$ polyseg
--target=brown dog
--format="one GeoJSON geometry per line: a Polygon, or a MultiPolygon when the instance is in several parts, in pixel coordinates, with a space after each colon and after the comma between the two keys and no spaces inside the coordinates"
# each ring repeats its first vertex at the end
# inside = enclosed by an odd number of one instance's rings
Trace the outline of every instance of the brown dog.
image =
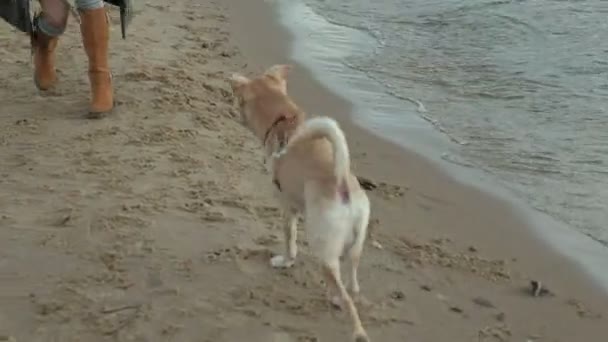
{"type": "Polygon", "coordinates": [[[272,267],[293,267],[297,252],[296,236],[298,218],[303,215],[312,252],[322,265],[332,303],[338,305],[345,304],[353,321],[355,341],[360,342],[369,341],[361,322],[354,302],[341,279],[340,270],[340,260],[345,255],[350,263],[350,277],[349,288],[355,297],[360,291],[357,276],[357,269],[367,233],[370,211],[370,204],[367,196],[355,176],[351,173],[349,151],[344,134],[335,120],[327,117],[319,117],[306,120],[306,116],[287,95],[286,77],[290,69],[288,65],[275,65],[260,76],[252,79],[236,74],[231,79],[232,89],[239,102],[241,116],[244,125],[250,129],[263,144],[269,166],[285,216],[284,228],[286,247],[286,254],[271,258],[272,267]]]}

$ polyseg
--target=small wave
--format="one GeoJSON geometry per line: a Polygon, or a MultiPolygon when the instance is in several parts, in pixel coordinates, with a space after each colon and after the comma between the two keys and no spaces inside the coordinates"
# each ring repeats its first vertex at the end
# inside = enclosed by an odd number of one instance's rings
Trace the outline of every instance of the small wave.
{"type": "Polygon", "coordinates": [[[447,137],[453,142],[459,145],[468,145],[468,142],[467,142],[456,137],[445,129],[437,119],[434,119],[427,115],[421,115],[421,117],[435,127],[435,129],[442,133],[447,137]]]}
{"type": "MultiPolygon", "coordinates": [[[[335,26],[359,31],[368,35],[375,40],[379,45],[383,45],[384,39],[383,39],[381,31],[373,29],[368,25],[356,24],[358,17],[355,15],[349,15],[345,11],[341,10],[337,10],[325,7],[323,7],[324,14],[322,16],[327,22],[335,26]],[[342,16],[351,16],[350,24],[345,22],[349,20],[338,20],[333,17],[332,13],[338,14],[342,16]]],[[[316,10],[311,7],[308,8],[316,14],[316,15],[321,16],[316,10]]]]}
{"type": "Polygon", "coordinates": [[[597,159],[589,159],[587,160],[577,160],[571,161],[574,163],[592,165],[603,165],[605,162],[603,160],[597,159]]]}
{"type": "Polygon", "coordinates": [[[587,170],[589,171],[585,171],[588,173],[600,175],[608,175],[608,170],[587,170]]]}
{"type": "Polygon", "coordinates": [[[517,173],[522,173],[542,175],[551,175],[549,174],[557,175],[564,174],[561,170],[553,168],[547,167],[550,165],[538,165],[536,166],[530,163],[519,161],[512,161],[506,165],[506,163],[499,166],[501,170],[505,171],[509,171],[517,173]]]}
{"type": "Polygon", "coordinates": [[[496,93],[482,92],[468,92],[463,95],[470,98],[476,98],[474,97],[491,99],[508,100],[520,100],[525,98],[525,96],[523,95],[501,95],[496,93]]]}
{"type": "MultiPolygon", "coordinates": [[[[474,11],[479,11],[484,10],[488,8],[493,8],[511,4],[513,2],[510,0],[500,0],[494,1],[484,3],[480,1],[470,2],[465,5],[459,6],[460,7],[450,9],[446,11],[442,12],[442,14],[447,16],[456,14],[463,15],[467,15],[474,11]]],[[[424,15],[419,16],[423,18],[426,16],[424,15]]]]}
{"type": "Polygon", "coordinates": [[[527,28],[530,32],[534,32],[538,35],[542,35],[543,33],[544,32],[537,27],[523,20],[509,15],[503,14],[496,14],[497,17],[502,19],[512,24],[517,27],[523,27],[527,28]]]}
{"type": "Polygon", "coordinates": [[[568,75],[576,76],[585,75],[597,75],[604,74],[608,73],[608,65],[604,64],[592,66],[568,66],[563,68],[563,71],[568,75]]]}
{"type": "Polygon", "coordinates": [[[588,233],[584,235],[586,235],[593,240],[601,244],[605,247],[608,247],[608,240],[605,240],[597,237],[592,234],[588,233]]]}
{"type": "Polygon", "coordinates": [[[589,193],[588,192],[584,192],[578,191],[577,192],[573,191],[566,191],[566,193],[567,195],[579,198],[589,198],[591,197],[589,193]]]}
{"type": "Polygon", "coordinates": [[[413,103],[417,105],[417,111],[421,113],[423,113],[427,112],[427,111],[424,105],[421,101],[408,97],[403,97],[403,99],[413,103]]]}
{"type": "Polygon", "coordinates": [[[464,167],[471,168],[477,168],[477,166],[470,162],[453,154],[448,153],[444,153],[441,155],[441,159],[447,162],[464,167]]]}

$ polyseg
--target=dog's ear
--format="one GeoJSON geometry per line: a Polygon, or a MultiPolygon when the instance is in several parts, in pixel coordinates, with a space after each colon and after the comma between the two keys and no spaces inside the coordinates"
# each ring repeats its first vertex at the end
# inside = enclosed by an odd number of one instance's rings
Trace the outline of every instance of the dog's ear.
{"type": "Polygon", "coordinates": [[[233,74],[230,79],[230,83],[233,93],[238,96],[242,96],[242,94],[244,87],[250,83],[250,79],[240,74],[233,74]]]}
{"type": "Polygon", "coordinates": [[[289,73],[293,67],[291,65],[287,64],[276,64],[278,65],[274,65],[267,69],[268,70],[264,73],[267,75],[272,76],[278,79],[278,80],[285,81],[289,73]]]}

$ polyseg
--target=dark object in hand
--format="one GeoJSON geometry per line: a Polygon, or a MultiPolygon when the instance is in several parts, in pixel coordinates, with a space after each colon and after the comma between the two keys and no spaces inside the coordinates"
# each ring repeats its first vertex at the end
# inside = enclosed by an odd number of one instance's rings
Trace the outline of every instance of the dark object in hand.
{"type": "Polygon", "coordinates": [[[33,31],[33,27],[32,18],[30,12],[30,0],[0,0],[0,17],[13,27],[20,31],[31,35],[33,31]]]}
{"type": "Polygon", "coordinates": [[[130,23],[132,19],[133,15],[133,9],[132,0],[104,0],[104,2],[108,3],[115,6],[119,7],[120,11],[121,34],[123,39],[126,39],[126,28],[130,23]]]}

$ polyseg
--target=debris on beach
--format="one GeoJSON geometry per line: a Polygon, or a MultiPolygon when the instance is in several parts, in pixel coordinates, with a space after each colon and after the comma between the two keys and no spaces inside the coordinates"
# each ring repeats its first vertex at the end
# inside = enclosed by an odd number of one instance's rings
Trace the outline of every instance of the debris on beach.
{"type": "Polygon", "coordinates": [[[534,280],[533,279],[530,283],[531,296],[535,297],[548,296],[553,296],[554,294],[548,289],[543,286],[542,282],[534,280]]]}
{"type": "Polygon", "coordinates": [[[364,177],[358,176],[360,177],[357,177],[360,184],[363,189],[368,191],[375,190],[378,186],[378,185],[369,179],[364,177]]]}
{"type": "Polygon", "coordinates": [[[357,176],[359,183],[364,190],[369,191],[376,191],[384,197],[384,198],[389,199],[403,197],[408,189],[408,186],[395,185],[382,182],[376,182],[364,177],[357,176]]]}
{"type": "Polygon", "coordinates": [[[422,285],[420,288],[425,291],[427,292],[431,292],[432,290],[431,286],[427,285],[422,285]]]}
{"type": "Polygon", "coordinates": [[[476,297],[472,299],[473,303],[481,307],[488,308],[495,308],[495,305],[489,300],[483,297],[476,297]]]}
{"type": "Polygon", "coordinates": [[[495,315],[495,319],[500,322],[504,322],[506,319],[506,314],[503,312],[501,312],[495,315]]]}
{"type": "Polygon", "coordinates": [[[461,308],[457,306],[452,306],[448,309],[451,309],[449,310],[455,313],[462,313],[460,314],[464,313],[464,310],[461,308]]]}
{"type": "Polygon", "coordinates": [[[398,290],[394,290],[390,295],[390,297],[394,300],[401,301],[405,299],[405,295],[402,291],[398,290]]]}

